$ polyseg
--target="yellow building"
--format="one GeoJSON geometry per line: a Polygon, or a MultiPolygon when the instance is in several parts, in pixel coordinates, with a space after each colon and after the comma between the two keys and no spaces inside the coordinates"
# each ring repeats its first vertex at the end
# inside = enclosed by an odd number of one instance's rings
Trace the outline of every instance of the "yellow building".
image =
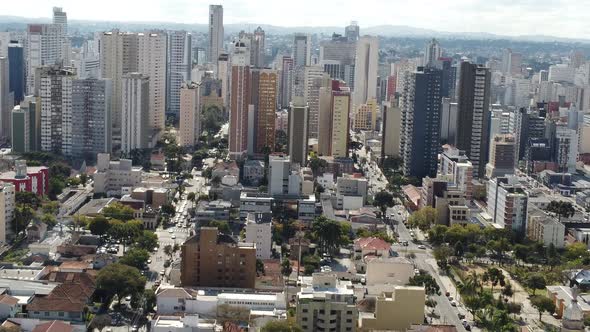
{"type": "Polygon", "coordinates": [[[355,131],[364,130],[371,131],[375,130],[376,126],[377,110],[377,104],[375,99],[371,99],[365,104],[359,105],[356,111],[353,124],[353,128],[355,131]]]}
{"type": "Polygon", "coordinates": [[[359,331],[389,330],[400,331],[404,331],[410,328],[412,324],[420,324],[424,321],[425,291],[424,287],[408,286],[396,286],[393,292],[385,292],[377,298],[375,310],[375,314],[360,314],[361,317],[359,331]]]}

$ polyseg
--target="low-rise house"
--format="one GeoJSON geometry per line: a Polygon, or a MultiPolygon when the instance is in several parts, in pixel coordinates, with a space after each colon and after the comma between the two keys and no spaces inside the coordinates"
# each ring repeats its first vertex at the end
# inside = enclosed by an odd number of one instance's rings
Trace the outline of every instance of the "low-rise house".
{"type": "Polygon", "coordinates": [[[357,230],[361,228],[384,228],[385,226],[377,216],[376,213],[376,209],[371,207],[363,207],[356,210],[352,210],[348,211],[348,219],[351,223],[353,230],[357,230]]]}
{"type": "MultiPolygon", "coordinates": [[[[547,293],[547,297],[554,301],[555,307],[555,315],[558,319],[562,317],[567,306],[572,302],[573,298],[572,289],[566,286],[557,285],[555,286],[546,286],[547,293]]],[[[577,296],[577,302],[585,317],[590,317],[590,305],[586,301],[587,298],[584,298],[584,296],[577,296]]]]}
{"type": "Polygon", "coordinates": [[[355,258],[360,259],[368,255],[379,257],[391,257],[391,244],[379,238],[375,237],[366,237],[364,238],[359,238],[354,240],[354,244],[355,258]]]}
{"type": "Polygon", "coordinates": [[[268,213],[272,212],[272,206],[273,198],[265,194],[258,193],[242,192],[240,196],[240,219],[244,221],[249,213],[268,213]]]}
{"type": "Polygon", "coordinates": [[[236,176],[234,177],[239,178],[239,169],[236,162],[235,161],[232,161],[228,162],[223,162],[217,163],[214,167],[212,171],[212,179],[216,177],[220,179],[222,179],[227,175],[236,176]]]}
{"type": "Polygon", "coordinates": [[[2,294],[0,297],[0,319],[5,319],[11,317],[15,317],[19,310],[19,299],[15,297],[6,294],[2,294]]]}
{"type": "Polygon", "coordinates": [[[71,325],[68,323],[64,322],[60,320],[56,320],[48,322],[39,324],[31,331],[34,332],[74,332],[75,328],[71,325]]]}
{"type": "Polygon", "coordinates": [[[370,313],[361,313],[360,317],[359,331],[376,331],[383,330],[404,331],[410,328],[414,324],[421,324],[424,320],[424,316],[425,288],[413,286],[396,286],[393,292],[384,292],[381,296],[377,297],[375,310],[374,314],[370,313]]]}
{"type": "Polygon", "coordinates": [[[312,221],[316,216],[316,204],[315,195],[304,197],[297,200],[297,207],[298,219],[304,221],[312,221]]]}
{"type": "Polygon", "coordinates": [[[260,182],[265,176],[265,166],[263,161],[259,160],[248,160],[244,163],[243,170],[243,175],[244,185],[258,186],[260,182]]]}

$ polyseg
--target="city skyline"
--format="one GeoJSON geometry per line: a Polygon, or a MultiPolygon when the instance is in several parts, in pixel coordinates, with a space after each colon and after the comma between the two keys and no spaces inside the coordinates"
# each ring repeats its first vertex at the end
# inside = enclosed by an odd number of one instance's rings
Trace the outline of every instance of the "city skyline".
{"type": "MultiPolygon", "coordinates": [[[[344,26],[353,20],[358,21],[361,29],[366,28],[384,25],[403,26],[453,33],[489,33],[509,36],[542,35],[564,38],[586,38],[590,32],[590,22],[588,15],[578,9],[581,3],[571,0],[549,1],[518,0],[514,1],[500,0],[490,4],[482,0],[461,0],[450,3],[434,2],[426,0],[420,0],[409,3],[399,1],[371,0],[363,2],[362,6],[353,2],[339,3],[336,12],[333,4],[313,2],[309,0],[301,0],[298,6],[290,8],[290,15],[285,16],[282,7],[274,5],[270,0],[258,1],[254,7],[241,0],[221,1],[224,8],[224,24],[266,24],[284,27],[325,26],[344,26]],[[549,8],[559,8],[562,14],[556,17],[549,8]],[[540,24],[549,21],[553,24],[540,24]],[[558,24],[561,29],[554,29],[558,24]],[[396,16],[395,13],[404,13],[396,16]]],[[[33,18],[46,18],[54,5],[65,7],[70,20],[179,23],[192,24],[206,24],[210,2],[201,1],[175,0],[164,2],[156,0],[146,0],[140,12],[134,2],[116,2],[112,0],[102,1],[99,7],[71,0],[49,2],[37,0],[24,0],[21,6],[13,6],[3,9],[3,15],[33,18]],[[112,8],[120,9],[113,12],[112,8]],[[25,13],[21,8],[27,8],[25,13]]]]}

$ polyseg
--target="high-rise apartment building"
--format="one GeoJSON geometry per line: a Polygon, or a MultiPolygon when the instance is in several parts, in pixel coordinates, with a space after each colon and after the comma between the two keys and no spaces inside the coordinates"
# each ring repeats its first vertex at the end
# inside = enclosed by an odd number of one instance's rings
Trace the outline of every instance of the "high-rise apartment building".
{"type": "Polygon", "coordinates": [[[331,82],[330,76],[322,70],[322,67],[318,66],[306,66],[304,72],[305,72],[304,83],[305,88],[303,97],[309,108],[309,115],[308,134],[310,138],[318,138],[319,107],[319,89],[322,87],[326,87],[330,86],[331,82]]]}
{"type": "Polygon", "coordinates": [[[441,143],[445,144],[449,143],[451,144],[455,144],[457,136],[458,120],[458,110],[457,103],[451,101],[451,98],[444,98],[443,96],[442,103],[441,120],[441,124],[440,135],[441,143]]]}
{"type": "Polygon", "coordinates": [[[52,65],[57,63],[61,63],[64,58],[64,52],[63,26],[59,24],[28,24],[27,29],[25,48],[26,60],[27,67],[26,70],[26,85],[28,94],[34,94],[35,72],[35,68],[46,65],[52,65]]]}
{"type": "Polygon", "coordinates": [[[311,65],[311,35],[296,33],[294,37],[293,46],[293,63],[294,67],[302,67],[311,65]]]}
{"type": "Polygon", "coordinates": [[[486,166],[486,178],[490,179],[496,177],[504,176],[510,174],[514,174],[516,162],[515,160],[516,152],[516,142],[514,136],[510,134],[504,135],[495,135],[490,148],[490,158],[489,162],[486,166]]]}
{"type": "Polygon", "coordinates": [[[382,157],[400,157],[400,143],[401,121],[401,110],[399,107],[399,100],[395,99],[385,103],[383,111],[383,121],[382,144],[382,157]]]}
{"type": "Polygon", "coordinates": [[[353,101],[356,106],[366,102],[370,99],[377,99],[377,75],[379,56],[378,57],[379,49],[378,37],[364,36],[357,41],[356,46],[355,72],[354,77],[354,88],[353,86],[354,96],[353,101]]]}
{"type": "MultiPolygon", "coordinates": [[[[14,234],[13,227],[14,211],[16,203],[15,200],[15,185],[8,183],[0,183],[0,243],[7,244],[7,241],[12,238],[14,234]]],[[[17,231],[23,231],[22,229],[17,231]]]]}
{"type": "Polygon", "coordinates": [[[435,177],[437,170],[437,157],[440,150],[440,126],[442,71],[438,69],[428,67],[420,68],[414,72],[405,74],[400,101],[400,107],[402,114],[401,124],[402,128],[400,142],[400,155],[403,159],[404,169],[404,175],[420,178],[428,176],[435,177]]]}
{"type": "Polygon", "coordinates": [[[424,66],[432,67],[436,66],[436,64],[441,57],[442,55],[442,49],[439,43],[436,39],[433,38],[426,47],[424,53],[424,58],[423,60],[424,66]]]}
{"type": "Polygon", "coordinates": [[[230,79],[231,69],[229,59],[229,54],[223,53],[219,55],[217,63],[217,79],[221,81],[221,96],[223,100],[223,104],[226,113],[228,112],[230,107],[229,104],[230,100],[229,100],[231,77],[230,79]]]}
{"type": "Polygon", "coordinates": [[[129,73],[124,76],[122,82],[122,114],[121,125],[121,152],[128,153],[135,149],[143,149],[149,147],[149,139],[151,131],[149,114],[150,96],[150,81],[148,77],[140,73],[129,73]]]}
{"type": "Polygon", "coordinates": [[[303,166],[307,163],[308,146],[307,142],[309,125],[309,108],[304,99],[300,97],[295,97],[291,105],[288,115],[289,116],[288,123],[288,151],[292,162],[303,166]]]}
{"type": "Polygon", "coordinates": [[[356,108],[353,120],[353,130],[357,131],[364,130],[368,131],[372,131],[376,130],[377,110],[378,108],[376,99],[370,99],[366,103],[358,105],[356,108]]]}
{"type": "Polygon", "coordinates": [[[180,122],[179,126],[180,136],[180,145],[189,147],[196,144],[200,135],[201,119],[201,110],[202,106],[201,95],[201,84],[192,82],[191,83],[185,82],[180,89],[180,122]]]}
{"type": "Polygon", "coordinates": [[[159,131],[163,131],[165,126],[166,94],[166,58],[167,36],[165,32],[157,31],[145,31],[147,32],[138,34],[138,71],[144,75],[148,76],[150,82],[149,86],[150,90],[149,96],[150,100],[149,107],[149,115],[150,125],[155,135],[159,131]]]}
{"type": "Polygon", "coordinates": [[[244,288],[254,288],[256,275],[256,246],[252,243],[238,243],[229,235],[219,233],[217,228],[207,227],[201,227],[196,234],[185,241],[181,248],[181,282],[184,287],[221,287],[244,288]]]}
{"type": "Polygon", "coordinates": [[[35,75],[39,88],[39,92],[41,107],[41,150],[59,154],[70,155],[71,151],[72,137],[72,106],[71,102],[72,92],[72,83],[76,76],[72,68],[55,65],[51,66],[46,66],[37,68],[35,75]]]}
{"type": "Polygon", "coordinates": [[[250,52],[251,66],[255,68],[265,68],[265,33],[263,29],[259,26],[253,33],[248,33],[242,30],[239,34],[239,39],[249,39],[250,43],[250,52]]]}
{"type": "Polygon", "coordinates": [[[24,100],[25,88],[25,74],[24,49],[21,44],[16,44],[10,43],[8,47],[7,53],[9,62],[9,91],[13,93],[14,101],[14,105],[17,105],[24,100]]]}
{"type": "Polygon", "coordinates": [[[359,39],[360,35],[360,29],[357,22],[356,21],[352,21],[349,25],[345,27],[345,37],[350,41],[356,41],[359,39]]]}
{"type": "Polygon", "coordinates": [[[518,178],[514,176],[508,176],[506,177],[500,177],[489,180],[487,188],[487,207],[492,223],[501,227],[515,231],[518,235],[523,236],[526,231],[528,202],[528,195],[523,188],[518,182],[518,178]]]}
{"type": "Polygon", "coordinates": [[[192,58],[192,38],[191,34],[184,31],[174,31],[169,33],[167,50],[168,54],[167,59],[167,92],[166,97],[167,109],[166,113],[178,117],[180,112],[180,90],[183,83],[191,80],[192,58]]]}
{"type": "Polygon", "coordinates": [[[64,12],[62,7],[53,7],[53,14],[52,23],[61,26],[62,34],[66,37],[68,32],[67,25],[67,16],[66,12],[64,12]]]}
{"type": "Polygon", "coordinates": [[[320,54],[319,58],[320,64],[332,79],[337,79],[345,81],[349,86],[353,87],[354,70],[356,51],[356,42],[358,36],[352,40],[337,34],[334,34],[331,40],[323,41],[320,44],[320,54]]]}
{"type": "Polygon", "coordinates": [[[348,157],[348,149],[350,117],[351,101],[351,93],[349,88],[344,86],[343,82],[333,80],[331,86],[326,88],[324,87],[320,88],[319,117],[319,125],[318,148],[321,155],[337,157],[348,157]]]}
{"type": "Polygon", "coordinates": [[[13,96],[10,92],[9,81],[9,61],[8,57],[0,57],[0,136],[7,138],[11,137],[10,136],[10,114],[12,109],[14,105],[13,96]]]}
{"type": "Polygon", "coordinates": [[[73,80],[72,85],[71,110],[72,133],[71,156],[78,158],[82,158],[93,161],[98,153],[111,153],[112,133],[111,105],[112,91],[112,85],[110,80],[104,79],[89,78],[73,80]]]}
{"type": "Polygon", "coordinates": [[[475,178],[482,177],[485,173],[485,167],[489,155],[488,151],[489,147],[489,124],[490,88],[491,76],[488,68],[467,62],[462,62],[460,72],[458,107],[458,123],[457,142],[456,146],[461,150],[465,151],[473,165],[475,178]]]}
{"type": "Polygon", "coordinates": [[[521,74],[522,57],[522,54],[518,53],[515,53],[509,48],[503,50],[502,57],[502,73],[509,76],[521,74]]]}
{"type": "Polygon", "coordinates": [[[209,35],[208,62],[215,63],[218,59],[220,54],[223,53],[224,28],[223,25],[223,5],[209,5],[209,35]]]}
{"type": "Polygon", "coordinates": [[[38,150],[40,145],[39,137],[40,139],[40,108],[38,107],[37,98],[32,96],[28,96],[18,105],[14,107],[11,118],[12,126],[11,130],[12,138],[11,136],[12,151],[16,153],[23,153],[38,150]]]}
{"type": "Polygon", "coordinates": [[[281,81],[281,108],[288,108],[290,103],[292,99],[293,72],[293,58],[289,56],[283,56],[282,60],[281,81]]]}
{"type": "Polygon", "coordinates": [[[558,171],[565,172],[574,173],[576,169],[576,164],[578,157],[578,134],[576,130],[570,129],[563,123],[556,124],[553,145],[553,154],[558,167],[558,171]]]}
{"type": "Polygon", "coordinates": [[[270,69],[253,69],[251,72],[252,85],[251,86],[251,104],[254,105],[255,121],[254,133],[255,137],[255,144],[254,153],[265,153],[266,148],[270,152],[274,151],[275,145],[275,115],[278,93],[277,89],[278,85],[278,76],[277,71],[270,69]]]}
{"type": "Polygon", "coordinates": [[[232,56],[230,105],[229,142],[229,150],[230,158],[235,159],[241,158],[248,150],[248,142],[249,132],[248,119],[249,107],[251,99],[251,84],[250,57],[249,48],[246,41],[240,39],[234,43],[234,48],[232,56]]]}

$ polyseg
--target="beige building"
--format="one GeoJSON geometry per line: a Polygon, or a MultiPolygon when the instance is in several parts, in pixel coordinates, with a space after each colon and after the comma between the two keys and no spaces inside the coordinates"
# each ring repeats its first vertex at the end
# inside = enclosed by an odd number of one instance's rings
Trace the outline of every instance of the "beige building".
{"type": "Polygon", "coordinates": [[[149,124],[149,102],[150,98],[149,93],[150,87],[149,78],[140,73],[129,73],[124,76],[122,82],[123,88],[122,97],[121,122],[121,150],[126,153],[136,149],[143,149],[149,147],[152,134],[151,128],[149,124]]]}
{"type": "Polygon", "coordinates": [[[399,157],[401,124],[401,110],[396,100],[392,100],[391,102],[385,105],[383,113],[383,126],[384,124],[382,140],[382,152],[383,156],[394,157],[399,157]]]}
{"type": "Polygon", "coordinates": [[[351,104],[351,95],[350,88],[344,86],[345,83],[333,80],[331,88],[320,88],[319,121],[319,127],[318,148],[320,155],[338,157],[348,157],[349,124],[349,120],[351,104]]]}
{"type": "Polygon", "coordinates": [[[545,213],[545,212],[535,208],[530,208],[528,213],[527,232],[527,237],[531,240],[539,242],[546,246],[552,244],[557,248],[563,248],[565,245],[565,226],[559,221],[545,213]]]}
{"type": "Polygon", "coordinates": [[[165,122],[166,92],[166,77],[167,41],[167,37],[166,33],[161,31],[155,32],[145,31],[147,32],[138,34],[138,71],[149,77],[149,124],[152,130],[156,131],[164,130],[165,122]]]}
{"type": "Polygon", "coordinates": [[[110,161],[110,154],[104,154],[102,153],[97,155],[97,161],[96,170],[93,176],[95,193],[120,194],[123,187],[133,187],[138,186],[141,182],[141,178],[142,168],[132,166],[132,160],[128,159],[121,159],[118,161],[110,161]]]}
{"type": "Polygon", "coordinates": [[[406,285],[409,281],[410,278],[414,276],[414,266],[408,259],[401,257],[381,257],[379,258],[367,259],[366,266],[366,284],[370,286],[382,284],[397,285],[406,285]]]}
{"type": "Polygon", "coordinates": [[[131,194],[131,198],[144,201],[146,205],[149,205],[155,208],[160,207],[170,202],[170,193],[169,189],[163,188],[152,188],[138,187],[134,188],[131,194]]]}
{"type": "Polygon", "coordinates": [[[13,216],[15,205],[15,188],[13,184],[7,183],[0,183],[0,243],[6,244],[7,240],[12,237],[13,233],[12,228],[12,224],[13,216]]]}
{"type": "Polygon", "coordinates": [[[275,146],[275,113],[278,95],[278,78],[277,71],[269,69],[256,69],[251,72],[253,85],[251,91],[255,106],[255,112],[257,112],[256,121],[256,142],[255,153],[264,153],[264,148],[266,147],[273,151],[275,146]]]}
{"type": "Polygon", "coordinates": [[[341,282],[337,278],[335,274],[314,273],[312,278],[313,280],[311,287],[302,288],[297,295],[297,306],[296,310],[297,324],[304,332],[327,331],[356,331],[358,311],[355,305],[355,299],[352,287],[341,282]]]}
{"type": "Polygon", "coordinates": [[[404,331],[410,328],[412,324],[420,324],[424,322],[425,295],[425,291],[424,287],[408,286],[396,286],[393,292],[384,292],[381,296],[377,297],[376,305],[374,314],[368,313],[361,313],[359,331],[404,331]]]}
{"type": "Polygon", "coordinates": [[[377,106],[377,103],[375,99],[370,99],[366,103],[358,105],[354,116],[353,129],[357,131],[363,130],[372,131],[376,130],[377,106]]]}
{"type": "Polygon", "coordinates": [[[201,119],[200,120],[201,112],[201,87],[200,83],[183,83],[180,92],[180,122],[179,126],[180,134],[180,146],[192,146],[196,144],[200,135],[201,119]]]}

